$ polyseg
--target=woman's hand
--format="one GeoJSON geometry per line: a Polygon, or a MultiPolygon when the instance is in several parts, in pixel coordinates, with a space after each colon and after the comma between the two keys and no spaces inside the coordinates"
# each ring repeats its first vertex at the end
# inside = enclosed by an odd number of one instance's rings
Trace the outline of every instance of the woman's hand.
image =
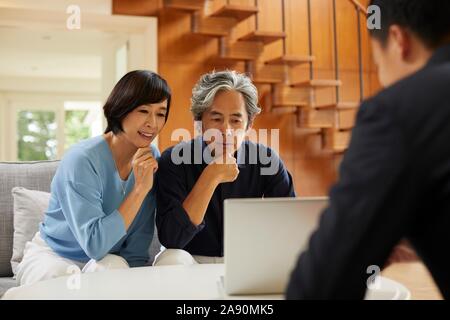
{"type": "Polygon", "coordinates": [[[153,186],[154,178],[154,174],[158,168],[158,164],[151,151],[150,147],[139,148],[133,157],[132,161],[132,165],[135,178],[135,189],[145,194],[149,192],[153,186]]]}
{"type": "Polygon", "coordinates": [[[154,173],[158,168],[158,164],[152,155],[150,147],[138,149],[132,160],[132,166],[135,178],[135,184],[133,189],[119,207],[118,211],[122,215],[126,229],[128,229],[134,220],[141,207],[142,203],[153,185],[154,179],[154,173]]]}

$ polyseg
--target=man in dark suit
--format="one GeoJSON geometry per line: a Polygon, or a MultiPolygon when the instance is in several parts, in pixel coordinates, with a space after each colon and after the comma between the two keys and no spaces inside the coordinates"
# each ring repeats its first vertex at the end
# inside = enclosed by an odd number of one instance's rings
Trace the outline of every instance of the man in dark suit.
{"type": "Polygon", "coordinates": [[[382,268],[396,244],[402,239],[406,238],[427,266],[445,298],[450,298],[450,268],[448,248],[450,241],[450,1],[434,0],[372,0],[370,5],[377,5],[381,10],[381,30],[370,30],[375,61],[378,66],[380,81],[386,89],[363,103],[358,114],[350,145],[341,164],[339,182],[331,189],[329,207],[323,212],[318,230],[311,236],[308,250],[301,255],[291,277],[286,294],[287,299],[363,299],[374,265],[382,268]]]}

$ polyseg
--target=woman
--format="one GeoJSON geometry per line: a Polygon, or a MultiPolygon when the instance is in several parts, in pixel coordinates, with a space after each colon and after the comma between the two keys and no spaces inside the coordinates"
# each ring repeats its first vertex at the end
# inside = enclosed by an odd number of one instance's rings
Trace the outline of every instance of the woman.
{"type": "Polygon", "coordinates": [[[149,71],[134,71],[125,75],[113,89],[104,107],[104,113],[107,120],[107,127],[105,134],[81,142],[70,149],[61,162],[51,184],[51,199],[44,220],[32,241],[27,243],[22,261],[17,268],[17,280],[22,285],[60,276],[75,272],[93,272],[113,268],[126,268],[147,265],[149,246],[153,236],[155,209],[154,173],[158,167],[159,151],[151,143],[163,127],[168,117],[171,98],[171,93],[166,81],[156,74],[149,71]]]}

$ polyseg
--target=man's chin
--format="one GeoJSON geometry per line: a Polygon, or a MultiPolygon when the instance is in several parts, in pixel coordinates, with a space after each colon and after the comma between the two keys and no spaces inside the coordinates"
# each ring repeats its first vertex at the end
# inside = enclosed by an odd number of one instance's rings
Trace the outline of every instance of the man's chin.
{"type": "Polygon", "coordinates": [[[221,154],[229,154],[233,155],[235,153],[236,149],[234,145],[225,145],[218,147],[218,149],[221,154]]]}
{"type": "Polygon", "coordinates": [[[210,144],[208,146],[211,152],[211,155],[214,157],[218,157],[222,155],[229,154],[233,155],[235,152],[235,147],[227,147],[210,144]]]}

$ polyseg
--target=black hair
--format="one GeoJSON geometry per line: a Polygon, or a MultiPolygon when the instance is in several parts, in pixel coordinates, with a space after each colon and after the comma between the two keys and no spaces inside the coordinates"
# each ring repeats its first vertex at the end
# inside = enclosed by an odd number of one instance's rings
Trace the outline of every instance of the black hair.
{"type": "Polygon", "coordinates": [[[150,104],[159,103],[167,100],[167,112],[165,118],[166,122],[170,111],[171,91],[166,81],[156,73],[145,70],[136,70],[128,73],[122,77],[114,87],[103,108],[105,116],[107,120],[107,126],[105,133],[112,131],[115,135],[123,131],[122,124],[123,119],[131,112],[138,107],[143,105],[150,104]]]}
{"type": "Polygon", "coordinates": [[[396,24],[407,29],[414,34],[429,48],[434,49],[450,41],[450,0],[371,0],[369,5],[375,5],[379,7],[381,12],[381,29],[370,29],[371,36],[380,41],[382,45],[386,45],[389,33],[390,26],[396,24]]]}

